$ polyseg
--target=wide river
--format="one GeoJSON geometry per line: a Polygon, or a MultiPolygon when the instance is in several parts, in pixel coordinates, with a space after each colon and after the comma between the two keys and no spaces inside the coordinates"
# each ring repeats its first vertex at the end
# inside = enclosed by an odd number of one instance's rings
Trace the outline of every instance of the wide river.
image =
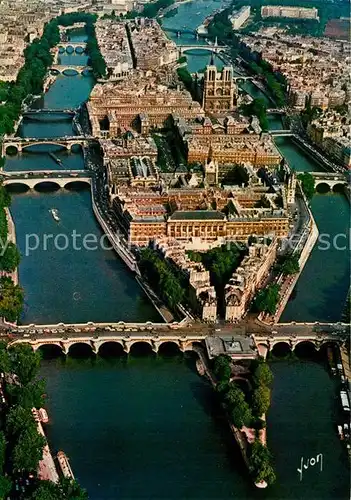
{"type": "MultiPolygon", "coordinates": [[[[347,499],[347,479],[346,460],[335,430],[338,420],[335,385],[322,364],[311,360],[272,364],[275,378],[271,407],[268,416],[268,440],[275,457],[278,481],[272,488],[262,491],[253,487],[247,477],[241,459],[207,383],[197,375],[192,356],[148,357],[74,359],[43,361],[42,375],[47,379],[48,407],[50,419],[48,434],[52,450],[64,449],[70,459],[75,475],[88,490],[91,500],[172,499],[249,499],[253,498],[296,499],[347,499]],[[301,482],[297,471],[301,458],[315,458],[320,452],[324,458],[323,471],[308,469],[301,482]]],[[[91,209],[90,191],[84,189],[75,191],[38,192],[34,191],[14,195],[11,209],[16,225],[17,239],[23,256],[20,268],[20,281],[26,292],[26,305],[22,319],[24,323],[70,321],[156,320],[157,315],[124,265],[112,251],[101,248],[94,251],[58,250],[49,245],[45,251],[43,244],[45,235],[70,235],[75,228],[81,234],[102,235],[91,209]],[[61,221],[57,225],[48,212],[53,206],[59,210],[61,221]],[[29,237],[32,245],[38,240],[38,249],[25,253],[29,237]]],[[[339,319],[347,289],[348,258],[345,251],[324,251],[315,249],[298,283],[296,297],[288,305],[283,319],[310,320],[339,319]]],[[[60,76],[36,107],[63,109],[75,107],[88,98],[93,82],[89,76],[60,76]]],[[[321,232],[336,234],[347,229],[348,205],[343,195],[316,195],[312,202],[312,208],[321,232]]],[[[72,134],[72,124],[63,117],[40,115],[40,122],[27,120],[20,129],[21,135],[43,137],[72,134]]],[[[164,25],[196,27],[220,2],[199,1],[179,6],[176,16],[164,20],[164,25]]],[[[46,149],[7,159],[6,170],[32,170],[58,166],[46,149]]],[[[280,146],[289,162],[297,162],[300,170],[318,170],[318,166],[288,141],[280,146]]],[[[66,168],[84,168],[81,154],[64,154],[55,152],[66,168]]],[[[84,56],[61,55],[61,63],[67,63],[77,56],[84,65],[84,56]]],[[[207,57],[200,58],[192,70],[201,69],[207,62],[207,57]]],[[[78,33],[72,39],[81,41],[85,37],[78,33]]],[[[272,127],[277,128],[276,118],[272,118],[272,127]]]]}

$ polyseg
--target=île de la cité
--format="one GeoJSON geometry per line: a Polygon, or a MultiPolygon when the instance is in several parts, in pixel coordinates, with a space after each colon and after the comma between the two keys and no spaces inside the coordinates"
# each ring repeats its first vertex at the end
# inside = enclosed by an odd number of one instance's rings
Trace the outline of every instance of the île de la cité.
{"type": "Polygon", "coordinates": [[[154,0],[0,0],[0,500],[348,500],[350,488],[350,184],[351,150],[350,16],[348,0],[154,0]]]}

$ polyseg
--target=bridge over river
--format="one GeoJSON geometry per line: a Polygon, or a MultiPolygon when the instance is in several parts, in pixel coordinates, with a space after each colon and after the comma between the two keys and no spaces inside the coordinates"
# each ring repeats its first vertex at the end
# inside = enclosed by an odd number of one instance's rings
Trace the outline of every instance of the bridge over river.
{"type": "Polygon", "coordinates": [[[237,340],[250,338],[253,342],[256,350],[264,355],[278,343],[286,343],[292,349],[302,342],[308,342],[313,344],[317,350],[324,344],[329,342],[343,344],[349,333],[350,325],[341,323],[333,324],[305,323],[283,323],[270,326],[263,323],[257,322],[250,324],[227,325],[217,328],[213,325],[184,321],[180,323],[127,323],[121,322],[112,324],[102,323],[70,324],[42,325],[10,326],[2,335],[8,335],[11,345],[22,343],[28,343],[35,350],[47,345],[56,346],[68,355],[71,346],[78,344],[88,345],[96,355],[101,347],[108,342],[120,344],[124,351],[128,353],[133,344],[142,342],[150,345],[153,351],[158,352],[159,347],[165,343],[172,343],[177,345],[181,351],[191,350],[196,346],[203,345],[206,337],[218,337],[226,339],[234,338],[237,340]]]}
{"type": "Polygon", "coordinates": [[[348,181],[345,174],[341,173],[331,172],[308,172],[313,176],[315,180],[315,186],[316,190],[319,185],[327,185],[331,190],[336,186],[348,186],[348,181]]]}
{"type": "Polygon", "coordinates": [[[50,66],[49,71],[53,71],[57,74],[61,74],[69,70],[77,72],[78,74],[82,74],[86,72],[90,72],[93,70],[91,66],[87,65],[82,66],[80,65],[59,65],[58,64],[50,66]]]}
{"type": "Polygon", "coordinates": [[[92,138],[88,136],[64,136],[66,137],[48,138],[35,138],[7,137],[4,138],[2,144],[2,156],[5,156],[8,149],[11,148],[15,149],[17,153],[21,153],[23,149],[27,148],[31,146],[42,145],[55,145],[60,146],[68,151],[71,151],[72,147],[76,145],[82,146],[82,147],[86,145],[88,139],[92,138]]]}
{"type": "Polygon", "coordinates": [[[3,173],[3,186],[16,185],[23,185],[33,190],[41,184],[52,184],[60,188],[66,188],[78,182],[82,182],[90,185],[92,180],[88,171],[77,171],[58,170],[54,171],[31,172],[9,173],[3,173]]]}

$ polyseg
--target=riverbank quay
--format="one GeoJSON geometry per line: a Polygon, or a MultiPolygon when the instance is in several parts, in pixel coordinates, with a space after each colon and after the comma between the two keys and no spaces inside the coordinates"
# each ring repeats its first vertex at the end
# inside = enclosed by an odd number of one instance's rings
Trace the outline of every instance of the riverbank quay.
{"type": "Polygon", "coordinates": [[[298,236],[300,236],[292,251],[293,255],[296,253],[299,254],[299,270],[296,274],[288,276],[281,274],[278,276],[277,283],[280,287],[280,299],[274,317],[271,318],[265,317],[260,318],[264,321],[268,321],[272,323],[278,323],[281,316],[303,270],[318,239],[319,233],[317,225],[309,206],[308,200],[303,192],[300,181],[298,184],[298,189],[297,194],[303,202],[304,209],[308,215],[308,220],[307,225],[300,235],[292,235],[294,239],[298,236]]]}
{"type": "MultiPolygon", "coordinates": [[[[6,207],[5,210],[8,227],[8,241],[9,241],[15,245],[16,245],[16,234],[15,227],[13,219],[11,215],[10,209],[6,207]]],[[[16,268],[13,272],[9,273],[2,271],[1,274],[3,276],[10,276],[15,285],[19,285],[18,268],[17,266],[16,268]]]]}
{"type": "Polygon", "coordinates": [[[123,243],[117,234],[118,233],[113,232],[112,229],[111,223],[107,220],[95,199],[96,191],[96,184],[94,184],[94,176],[91,185],[91,194],[92,206],[95,216],[111,244],[116,252],[129,268],[132,271],[140,275],[140,273],[135,256],[132,253],[123,243]]]}
{"type": "Polygon", "coordinates": [[[48,480],[54,483],[58,483],[59,479],[59,476],[57,472],[53,457],[52,456],[43,427],[40,421],[38,421],[37,424],[38,429],[38,433],[44,437],[46,442],[43,448],[43,454],[42,458],[39,462],[38,471],[38,476],[40,480],[48,480]]]}
{"type": "Polygon", "coordinates": [[[312,157],[312,159],[321,165],[325,169],[331,171],[341,172],[345,172],[345,168],[341,167],[342,166],[336,164],[327,158],[324,153],[318,150],[310,141],[303,137],[299,134],[294,134],[292,137],[292,141],[299,147],[305,151],[308,155],[312,157]]]}

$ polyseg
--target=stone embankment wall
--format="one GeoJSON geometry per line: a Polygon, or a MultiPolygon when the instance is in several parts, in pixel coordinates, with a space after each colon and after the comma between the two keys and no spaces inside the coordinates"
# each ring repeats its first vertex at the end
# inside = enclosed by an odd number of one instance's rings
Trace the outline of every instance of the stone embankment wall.
{"type": "Polygon", "coordinates": [[[300,255],[299,264],[300,269],[298,273],[293,276],[284,277],[280,276],[278,279],[278,283],[282,286],[283,292],[280,298],[280,301],[277,307],[277,311],[273,319],[275,324],[278,322],[283,312],[291,294],[303,270],[315,244],[318,239],[319,233],[318,228],[305,196],[301,188],[301,194],[307,211],[309,216],[309,234],[300,255]],[[288,285],[284,288],[284,284],[288,285]]]}
{"type": "Polygon", "coordinates": [[[133,255],[119,240],[118,236],[112,233],[102,216],[98,208],[95,203],[94,196],[93,185],[91,189],[91,194],[93,211],[103,230],[107,236],[111,244],[117,253],[120,257],[130,269],[138,274],[140,274],[135,257],[133,255]]]}

